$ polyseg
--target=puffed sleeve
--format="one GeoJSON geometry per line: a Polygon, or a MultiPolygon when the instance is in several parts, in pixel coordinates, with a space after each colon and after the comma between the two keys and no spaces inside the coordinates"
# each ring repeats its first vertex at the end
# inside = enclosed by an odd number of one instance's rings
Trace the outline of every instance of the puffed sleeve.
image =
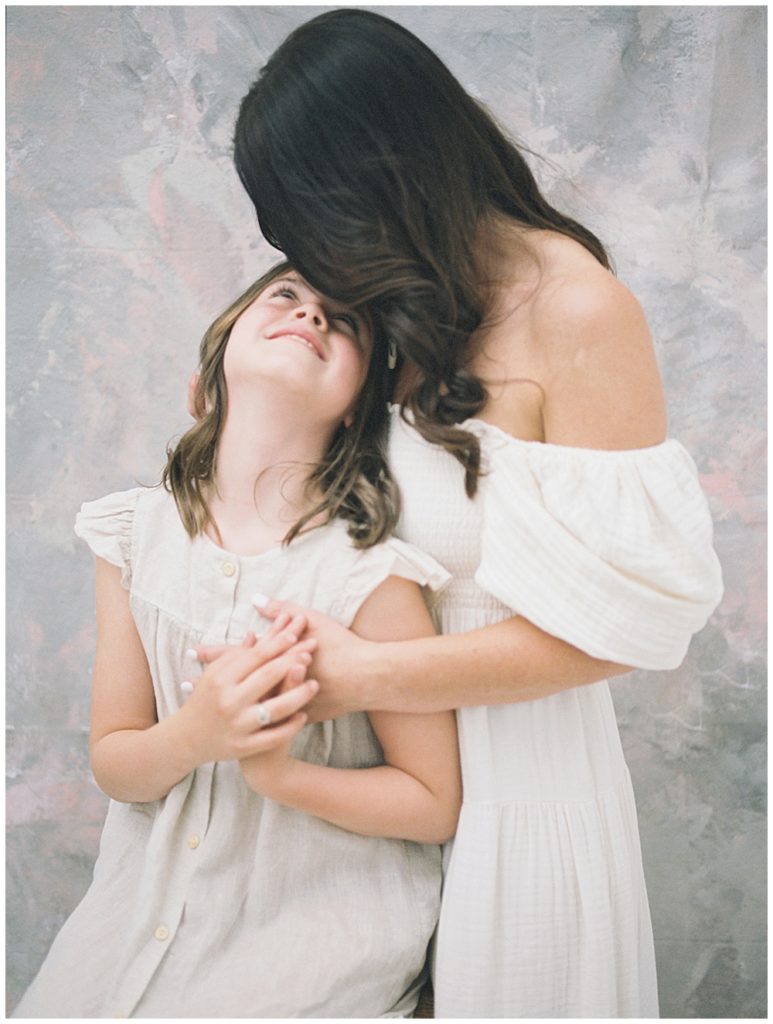
{"type": "Polygon", "coordinates": [[[683,661],[691,636],[703,627],[722,596],[721,567],[712,546],[712,522],[693,459],[677,441],[670,440],[654,447],[630,451],[600,451],[504,440],[490,452],[490,473],[484,478],[485,496],[481,562],[475,578],[480,586],[539,627],[598,658],[647,669],[673,669],[683,661]]]}
{"type": "Polygon", "coordinates": [[[415,546],[394,537],[384,542],[356,552],[353,564],[348,567],[346,581],[331,612],[335,618],[346,626],[350,625],[360,607],[371,593],[388,577],[393,575],[414,581],[424,589],[425,598],[430,608],[451,578],[450,574],[433,558],[415,546]]]}
{"type": "Polygon", "coordinates": [[[86,542],[94,553],[122,570],[121,579],[123,586],[128,589],[131,583],[132,549],[132,533],[137,501],[141,488],[129,490],[110,494],[94,501],[84,503],[76,517],[74,529],[77,536],[86,542]]]}

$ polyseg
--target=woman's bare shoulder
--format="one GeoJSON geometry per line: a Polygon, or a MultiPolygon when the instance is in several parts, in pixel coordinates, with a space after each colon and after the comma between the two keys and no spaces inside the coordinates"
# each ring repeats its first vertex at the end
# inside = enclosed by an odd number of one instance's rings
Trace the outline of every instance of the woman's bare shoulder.
{"type": "Polygon", "coordinates": [[[585,447],[616,448],[643,447],[663,441],[666,430],[665,404],[652,340],[642,306],[629,289],[585,251],[579,254],[568,239],[568,247],[552,246],[541,283],[530,304],[530,342],[541,368],[541,382],[545,395],[543,414],[546,441],[585,447]]]}
{"type": "Polygon", "coordinates": [[[612,319],[638,320],[640,326],[646,327],[642,308],[632,293],[584,247],[572,239],[552,233],[540,232],[535,247],[541,268],[539,282],[530,299],[529,310],[532,327],[550,340],[562,341],[571,345],[579,328],[589,325],[596,327],[612,319]]]}

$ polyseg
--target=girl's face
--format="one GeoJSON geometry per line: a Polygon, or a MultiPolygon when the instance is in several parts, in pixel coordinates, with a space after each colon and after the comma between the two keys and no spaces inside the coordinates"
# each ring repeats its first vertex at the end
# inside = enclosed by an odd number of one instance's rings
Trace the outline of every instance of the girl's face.
{"type": "Polygon", "coordinates": [[[370,332],[363,318],[350,309],[321,295],[313,289],[294,271],[290,270],[267,286],[239,317],[232,328],[224,357],[224,374],[230,394],[237,384],[268,380],[304,398],[304,406],[314,418],[334,425],[351,420],[351,413],[366,378],[371,351],[370,332]]]}

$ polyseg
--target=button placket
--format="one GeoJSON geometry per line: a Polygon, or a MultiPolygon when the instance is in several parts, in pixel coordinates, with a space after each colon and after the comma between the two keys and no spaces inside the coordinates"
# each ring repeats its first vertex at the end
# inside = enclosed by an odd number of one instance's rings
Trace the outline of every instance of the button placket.
{"type": "Polygon", "coordinates": [[[128,942],[122,967],[118,972],[106,1001],[106,1007],[111,1008],[108,1012],[117,1016],[130,1016],[145,994],[152,979],[175,939],[182,915],[184,901],[178,898],[156,909],[157,917],[148,914],[128,942]]]}
{"type": "Polygon", "coordinates": [[[178,820],[181,828],[182,839],[176,839],[176,852],[170,866],[172,873],[170,881],[155,888],[156,899],[148,899],[142,922],[138,921],[134,937],[136,953],[128,970],[121,972],[110,995],[109,1006],[123,1009],[130,1006],[132,1012],[143,997],[152,978],[165,956],[172,953],[172,947],[178,940],[178,933],[191,881],[199,869],[201,853],[195,856],[191,852],[203,844],[211,811],[211,803],[215,764],[204,764],[195,769],[182,814],[178,820]],[[196,846],[190,845],[193,839],[197,840],[196,846]]]}
{"type": "Polygon", "coordinates": [[[213,585],[212,597],[216,600],[209,607],[206,621],[204,625],[206,631],[211,637],[210,642],[222,643],[227,641],[231,624],[242,567],[233,556],[229,557],[224,553],[218,556],[214,565],[210,561],[210,573],[214,569],[217,575],[212,581],[213,585]]]}

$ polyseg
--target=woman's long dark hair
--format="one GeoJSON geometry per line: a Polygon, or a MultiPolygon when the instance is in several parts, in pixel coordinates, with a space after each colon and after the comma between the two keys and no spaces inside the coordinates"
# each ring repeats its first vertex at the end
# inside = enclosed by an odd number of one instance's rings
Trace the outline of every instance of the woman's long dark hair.
{"type": "MultiPolygon", "coordinates": [[[[348,427],[338,426],[320,463],[310,466],[306,482],[307,509],[286,534],[283,543],[289,543],[314,520],[345,519],[355,547],[366,548],[387,538],[394,530],[399,513],[399,492],[390,474],[384,454],[388,416],[388,378],[385,342],[375,333],[366,378],[348,427]]],[[[233,302],[209,327],[200,343],[199,368],[194,404],[198,414],[197,421],[167,453],[167,462],[162,475],[162,484],[173,496],[186,531],[193,539],[213,522],[209,502],[214,485],[218,449],[226,419],[228,398],[223,359],[234,323],[265,288],[292,268],[286,261],[275,265],[233,302]]],[[[361,312],[370,323],[366,309],[361,312]]]]}
{"type": "Polygon", "coordinates": [[[404,402],[422,436],[452,453],[465,466],[467,494],[475,493],[481,464],[478,438],[455,425],[479,412],[487,395],[482,382],[464,367],[466,342],[484,320],[487,296],[478,256],[481,227],[500,214],[524,226],[557,231],[582,243],[605,267],[609,264],[602,244],[589,230],[549,206],[523,157],[490,116],[464,89],[435,54],[412,33],[385,17],[357,9],[341,9],[318,16],[295,30],[275,51],[242,102],[235,130],[235,162],[240,178],[254,203],[263,235],[284,254],[314,288],[341,301],[369,307],[380,329],[420,371],[419,380],[404,402]]]}

